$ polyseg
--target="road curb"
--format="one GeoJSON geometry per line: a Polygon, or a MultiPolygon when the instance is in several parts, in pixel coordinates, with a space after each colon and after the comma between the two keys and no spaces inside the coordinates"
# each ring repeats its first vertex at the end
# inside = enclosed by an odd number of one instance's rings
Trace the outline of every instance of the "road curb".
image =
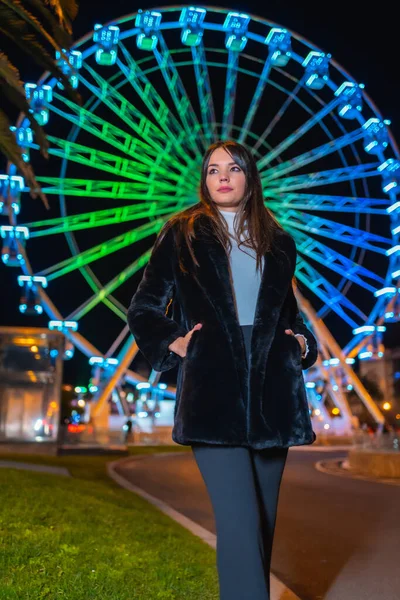
{"type": "Polygon", "coordinates": [[[320,452],[327,453],[344,451],[348,451],[354,447],[350,445],[302,445],[300,446],[292,446],[289,448],[290,452],[320,452]]]}
{"type": "Polygon", "coordinates": [[[333,458],[328,460],[323,460],[317,461],[314,465],[317,470],[326,474],[333,475],[358,480],[362,480],[373,483],[377,483],[389,485],[400,486],[400,479],[378,478],[358,473],[349,468],[347,460],[342,458],[333,458]]]}
{"type": "MultiPolygon", "coordinates": [[[[129,482],[125,478],[115,471],[115,467],[131,460],[137,460],[141,458],[152,457],[157,458],[165,455],[162,453],[157,453],[130,457],[126,457],[119,460],[108,462],[106,465],[108,475],[119,485],[127,490],[137,494],[155,506],[183,527],[199,538],[215,550],[216,548],[216,535],[210,532],[167,504],[163,501],[147,492],[141,488],[129,482]]],[[[302,600],[288,588],[271,572],[270,578],[271,590],[271,600],[302,600]]],[[[177,452],[167,454],[177,456],[177,452]]]]}

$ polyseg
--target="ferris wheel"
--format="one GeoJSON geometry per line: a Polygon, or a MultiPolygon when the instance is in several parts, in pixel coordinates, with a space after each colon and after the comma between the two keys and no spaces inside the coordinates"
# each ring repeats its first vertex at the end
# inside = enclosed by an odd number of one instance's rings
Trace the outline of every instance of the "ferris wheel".
{"type": "MultiPolygon", "coordinates": [[[[26,95],[36,119],[45,127],[50,144],[50,164],[35,163],[38,146],[23,114],[13,129],[27,159],[32,160],[41,186],[52,202],[50,212],[41,206],[32,213],[27,187],[12,164],[0,179],[3,213],[10,223],[1,227],[3,263],[23,269],[18,279],[22,289],[20,311],[33,314],[48,313],[51,326],[63,330],[70,342],[65,358],[71,357],[76,347],[107,374],[97,391],[99,412],[110,394],[122,379],[136,383],[144,379],[134,371],[137,347],[126,325],[127,304],[132,294],[131,278],[147,264],[156,233],[174,213],[198,202],[198,176],[205,147],[217,139],[234,139],[249,146],[257,160],[267,205],[296,242],[298,253],[296,294],[301,312],[319,341],[320,359],[306,374],[310,405],[325,427],[330,418],[325,404],[329,396],[340,409],[345,424],[352,420],[345,389],[354,389],[379,423],[382,415],[352,369],[352,362],[382,356],[384,323],[399,321],[400,234],[400,170],[399,151],[388,124],[360,84],[326,52],[296,33],[260,17],[211,6],[182,5],[145,10],[94,27],[68,53],[68,63],[57,56],[60,65],[84,99],[82,107],[72,102],[52,75],[46,72],[37,83],[25,83],[26,95]],[[86,319],[107,324],[111,343],[98,349],[95,327],[84,328],[86,319]],[[346,342],[339,345],[332,332],[346,331],[346,342]]],[[[153,372],[148,381],[155,386],[160,375],[153,372]]],[[[164,390],[173,397],[174,387],[164,390]]]]}

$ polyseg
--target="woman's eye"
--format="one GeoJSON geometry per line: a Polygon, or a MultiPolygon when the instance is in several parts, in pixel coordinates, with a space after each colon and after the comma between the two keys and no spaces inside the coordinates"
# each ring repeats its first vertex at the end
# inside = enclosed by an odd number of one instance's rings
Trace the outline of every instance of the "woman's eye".
{"type": "MultiPolygon", "coordinates": [[[[215,172],[213,171],[216,171],[216,169],[211,169],[208,174],[211,175],[215,172]]],[[[232,170],[233,169],[237,169],[238,171],[242,170],[238,167],[236,166],[234,166],[230,169],[232,170]]]]}

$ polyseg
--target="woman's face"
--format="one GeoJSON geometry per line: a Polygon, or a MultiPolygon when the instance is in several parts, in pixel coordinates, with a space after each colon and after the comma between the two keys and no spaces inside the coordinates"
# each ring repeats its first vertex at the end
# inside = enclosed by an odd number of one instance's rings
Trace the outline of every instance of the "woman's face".
{"type": "Polygon", "coordinates": [[[246,179],[244,172],[224,148],[217,148],[210,156],[207,170],[206,183],[211,198],[217,205],[221,209],[236,212],[244,196],[246,179]],[[225,190],[222,188],[230,188],[225,190]]]}

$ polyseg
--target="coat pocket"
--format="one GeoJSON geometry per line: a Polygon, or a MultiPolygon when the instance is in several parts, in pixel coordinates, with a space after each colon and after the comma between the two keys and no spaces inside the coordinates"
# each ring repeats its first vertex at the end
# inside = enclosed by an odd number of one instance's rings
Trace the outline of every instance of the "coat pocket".
{"type": "Polygon", "coordinates": [[[293,338],[293,342],[295,345],[295,354],[296,358],[301,365],[302,357],[302,350],[299,342],[297,338],[293,335],[289,336],[293,338]]]}
{"type": "Polygon", "coordinates": [[[188,358],[191,353],[193,345],[194,342],[197,336],[200,331],[199,329],[195,330],[194,330],[190,339],[187,347],[186,354],[182,359],[184,361],[188,358]]]}
{"type": "Polygon", "coordinates": [[[290,362],[294,361],[293,363],[297,367],[301,367],[302,361],[301,351],[301,347],[297,339],[294,335],[285,333],[284,329],[281,330],[281,335],[286,337],[283,340],[284,347],[288,353],[287,358],[290,362]]]}

